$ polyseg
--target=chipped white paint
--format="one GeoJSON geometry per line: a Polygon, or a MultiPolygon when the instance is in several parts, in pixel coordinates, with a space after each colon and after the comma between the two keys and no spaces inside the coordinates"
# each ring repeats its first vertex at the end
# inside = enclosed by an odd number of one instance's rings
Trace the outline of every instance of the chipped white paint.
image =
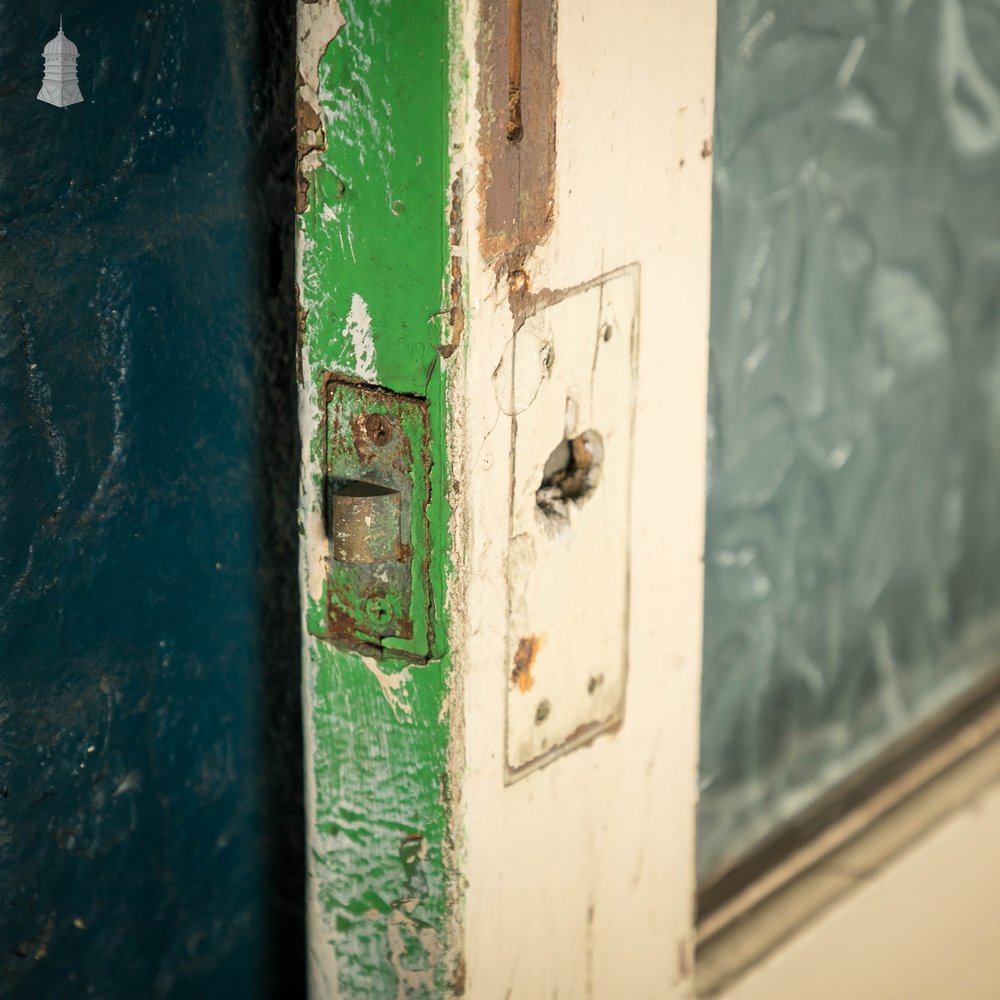
{"type": "Polygon", "coordinates": [[[377,374],[375,366],[375,346],[372,334],[372,322],[367,305],[359,294],[353,293],[351,307],[345,322],[344,335],[351,340],[355,360],[352,373],[369,382],[377,382],[377,374]]]}
{"type": "Polygon", "coordinates": [[[390,706],[397,721],[412,717],[413,709],[408,700],[407,686],[409,679],[409,666],[394,673],[385,673],[373,657],[361,655],[361,658],[365,666],[377,681],[386,700],[390,706]]]}
{"type": "Polygon", "coordinates": [[[319,98],[320,83],[319,74],[319,64],[331,42],[346,23],[337,0],[299,0],[297,11],[297,62],[302,81],[299,92],[317,114],[322,114],[319,98]]]}
{"type": "Polygon", "coordinates": [[[387,922],[387,935],[389,948],[390,962],[397,976],[397,989],[396,1000],[405,1000],[410,997],[435,995],[435,973],[441,957],[441,948],[438,933],[431,927],[421,925],[411,916],[419,905],[419,899],[400,900],[394,905],[387,922]],[[422,953],[419,957],[414,957],[412,944],[414,940],[422,953]],[[418,967],[414,967],[414,961],[421,963],[418,967]]]}
{"type": "Polygon", "coordinates": [[[299,76],[298,99],[312,111],[320,123],[317,129],[304,128],[298,142],[310,148],[300,157],[299,170],[304,175],[316,170],[321,164],[319,150],[326,145],[326,124],[330,123],[321,101],[321,87],[319,73],[319,64],[331,42],[346,23],[337,0],[299,0],[297,11],[297,65],[299,76]]]}
{"type": "MultiPolygon", "coordinates": [[[[628,634],[629,672],[621,727],[505,786],[505,711],[510,675],[506,581],[519,556],[509,543],[512,439],[537,404],[533,385],[516,381],[516,399],[497,391],[494,374],[512,348],[513,325],[505,285],[478,257],[476,4],[464,4],[464,54],[470,69],[466,104],[456,110],[466,192],[463,215],[469,288],[464,350],[451,359],[466,366],[454,407],[452,462],[463,487],[457,517],[459,559],[451,597],[452,645],[458,665],[454,740],[464,743],[464,763],[453,762],[459,789],[466,998],[477,1000],[511,997],[670,999],[690,996],[703,525],[711,163],[699,154],[712,133],[715,5],[648,0],[612,5],[593,0],[559,4],[557,182],[553,235],[524,265],[533,289],[567,289],[636,261],[642,270],[631,502],[631,607],[628,634]]],[[[568,582],[564,600],[603,616],[592,576],[580,574],[568,582]]],[[[544,463],[566,416],[563,399],[555,427],[539,437],[530,461],[544,463]]],[[[546,629],[542,654],[556,641],[561,619],[546,629]]],[[[584,426],[586,399],[576,397],[575,427],[584,426]]],[[[614,388],[628,397],[628,375],[621,374],[614,388]]],[[[592,319],[579,332],[593,348],[592,319]]],[[[613,631],[621,620],[612,614],[604,627],[613,631]]]]}

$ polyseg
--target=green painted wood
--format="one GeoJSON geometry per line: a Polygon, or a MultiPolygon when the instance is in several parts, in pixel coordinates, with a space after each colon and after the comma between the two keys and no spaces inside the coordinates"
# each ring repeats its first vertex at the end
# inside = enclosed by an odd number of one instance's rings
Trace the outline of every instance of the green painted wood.
{"type": "MultiPolygon", "coordinates": [[[[345,997],[421,996],[441,993],[449,976],[445,962],[448,897],[446,858],[448,828],[446,699],[449,666],[444,608],[448,561],[447,458],[445,448],[445,379],[436,347],[442,343],[449,246],[446,225],[448,106],[448,9],[442,0],[395,4],[351,0],[340,5],[346,21],[320,60],[319,99],[326,144],[308,178],[307,202],[300,217],[301,278],[299,299],[304,313],[302,390],[309,421],[311,499],[303,520],[315,517],[322,492],[322,389],[328,373],[335,372],[427,399],[430,431],[430,551],[414,555],[429,562],[432,659],[417,665],[388,656],[378,661],[311,635],[307,640],[307,707],[316,734],[310,762],[314,772],[311,874],[319,893],[324,932],[336,952],[339,989],[345,997]]],[[[310,632],[322,626],[322,601],[308,596],[307,621],[310,632]]]]}

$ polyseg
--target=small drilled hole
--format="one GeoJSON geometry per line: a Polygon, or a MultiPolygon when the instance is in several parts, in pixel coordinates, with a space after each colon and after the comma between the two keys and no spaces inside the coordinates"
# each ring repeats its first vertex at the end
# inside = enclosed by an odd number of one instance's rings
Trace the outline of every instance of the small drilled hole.
{"type": "Polygon", "coordinates": [[[384,446],[392,438],[392,424],[388,417],[383,414],[371,413],[365,418],[365,427],[368,438],[377,446],[384,446]]]}

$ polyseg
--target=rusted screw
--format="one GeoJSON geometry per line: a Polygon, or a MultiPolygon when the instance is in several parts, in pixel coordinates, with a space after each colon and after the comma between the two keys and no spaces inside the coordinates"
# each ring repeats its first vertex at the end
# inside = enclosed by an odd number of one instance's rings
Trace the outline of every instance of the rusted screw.
{"type": "Polygon", "coordinates": [[[377,413],[370,413],[365,420],[365,427],[367,435],[370,441],[377,446],[383,446],[389,441],[392,435],[392,424],[385,415],[377,413]]]}
{"type": "Polygon", "coordinates": [[[379,627],[385,626],[390,621],[392,613],[388,603],[384,597],[372,596],[367,599],[364,606],[364,610],[367,617],[372,624],[379,627]]]}

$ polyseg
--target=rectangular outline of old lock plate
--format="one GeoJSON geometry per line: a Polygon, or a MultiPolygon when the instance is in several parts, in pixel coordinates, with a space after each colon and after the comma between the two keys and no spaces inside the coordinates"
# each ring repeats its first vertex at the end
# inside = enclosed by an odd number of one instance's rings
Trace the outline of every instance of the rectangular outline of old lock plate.
{"type": "MultiPolygon", "coordinates": [[[[631,596],[631,520],[632,478],[635,466],[635,422],[636,416],[640,312],[641,268],[639,262],[632,262],[577,285],[557,290],[542,290],[533,296],[523,314],[523,322],[516,326],[510,344],[510,377],[508,403],[511,426],[511,441],[509,475],[510,485],[508,512],[508,553],[505,570],[507,594],[507,629],[505,674],[504,783],[510,785],[593,741],[602,734],[616,730],[624,721],[629,661],[629,639],[631,596]],[[512,560],[515,525],[515,492],[519,487],[515,477],[517,449],[516,352],[518,335],[528,320],[575,296],[582,295],[621,279],[629,279],[632,284],[632,320],[628,338],[630,358],[627,398],[628,414],[626,425],[628,433],[627,470],[625,494],[624,608],[622,625],[620,690],[615,708],[603,718],[583,723],[565,738],[524,763],[511,767],[511,724],[510,711],[514,681],[515,659],[520,641],[514,622],[512,560]]],[[[602,328],[603,294],[599,300],[597,327],[602,328]]],[[[533,492],[536,484],[529,484],[533,492]]]]}
{"type": "MultiPolygon", "coordinates": [[[[324,629],[317,637],[368,656],[424,663],[432,656],[432,596],[429,576],[430,528],[427,512],[431,491],[428,402],[425,398],[395,391],[338,373],[327,372],[323,384],[323,413],[321,431],[323,444],[322,487],[322,515],[330,551],[322,598],[324,629]],[[409,535],[400,542],[409,549],[410,595],[407,612],[413,626],[412,637],[386,636],[381,638],[335,633],[332,625],[334,574],[333,540],[330,536],[329,486],[331,479],[370,481],[355,475],[334,476],[332,465],[330,417],[336,394],[341,389],[361,397],[369,395],[408,409],[420,425],[420,439],[415,443],[403,429],[403,437],[412,449],[419,444],[421,475],[418,482],[414,480],[416,457],[412,455],[406,475],[410,484],[409,535]],[[422,629],[419,618],[421,611],[424,619],[422,629]]],[[[391,485],[392,477],[381,476],[384,485],[391,485]]]]}

